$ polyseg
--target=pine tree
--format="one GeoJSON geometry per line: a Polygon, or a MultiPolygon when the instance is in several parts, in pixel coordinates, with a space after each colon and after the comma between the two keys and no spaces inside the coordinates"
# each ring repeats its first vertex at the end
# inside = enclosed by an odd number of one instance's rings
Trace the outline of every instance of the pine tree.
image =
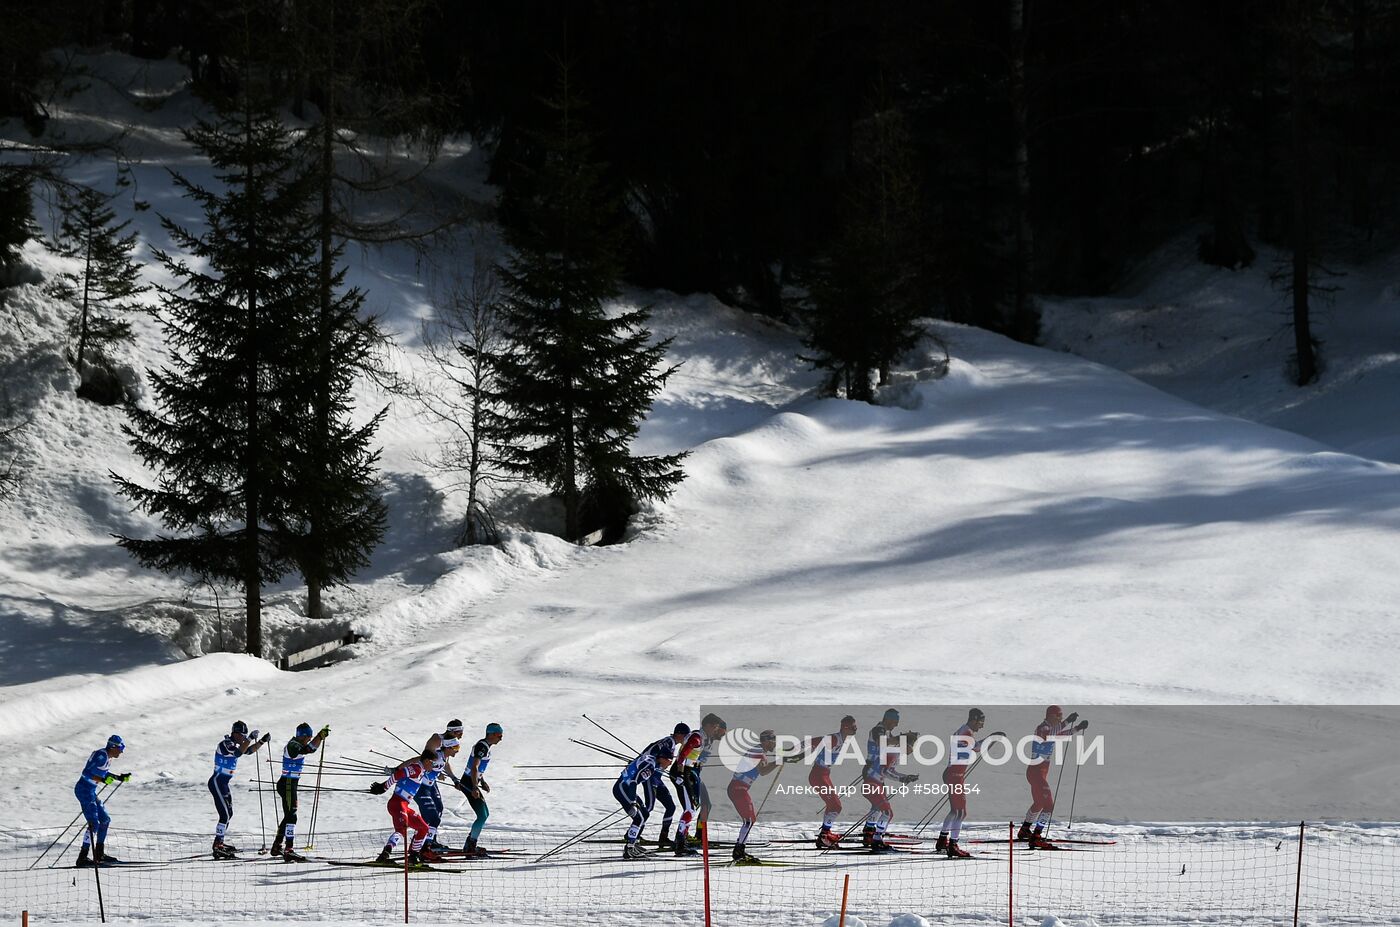
{"type": "Polygon", "coordinates": [[[619,209],[604,183],[604,166],[593,159],[592,140],[581,121],[581,104],[570,90],[568,65],[560,65],[558,95],[545,102],[553,124],[530,137],[538,155],[527,182],[502,207],[511,220],[505,235],[514,253],[500,268],[503,290],[501,320],[508,347],[493,358],[500,412],[492,417],[487,429],[505,472],[544,483],[564,502],[566,539],[577,540],[585,534],[585,509],[593,508],[600,523],[614,528],[640,500],[665,499],[684,476],[679,464],[684,455],[633,456],[629,447],[647,410],[674,367],[658,371],[670,341],[651,344],[646,308],[627,309],[609,318],[602,304],[618,294],[619,209]]]}
{"type": "Polygon", "coordinates": [[[409,90],[417,53],[413,30],[421,12],[419,0],[380,0],[350,3],[345,0],[326,0],[317,4],[293,4],[285,60],[290,61],[296,93],[292,106],[300,116],[307,86],[317,89],[318,118],[305,139],[315,191],[313,221],[318,243],[317,336],[303,363],[312,376],[311,420],[303,435],[306,446],[302,482],[323,489],[303,496],[303,536],[298,548],[298,567],[307,584],[307,615],[322,618],[322,588],[343,581],[383,536],[384,508],[378,499],[369,444],[374,427],[356,436],[344,421],[350,410],[345,394],[360,375],[381,376],[370,348],[383,338],[374,321],[357,315],[362,296],[357,290],[341,294],[340,256],[346,240],[379,243],[412,238],[415,234],[403,228],[401,215],[374,220],[352,216],[345,202],[405,187],[409,176],[365,154],[363,138],[411,135],[423,127],[426,94],[409,90]],[[336,164],[341,153],[349,153],[350,168],[336,164]]]}
{"type": "Polygon", "coordinates": [[[885,103],[857,127],[852,163],[852,177],[836,237],[807,274],[808,298],[799,313],[804,323],[804,358],[816,369],[828,371],[827,389],[833,393],[840,389],[848,399],[872,400],[871,378],[885,384],[892,364],[915,345],[920,333],[915,321],[924,305],[918,278],[921,264],[919,190],[907,128],[900,112],[885,103]]]}
{"type": "Polygon", "coordinates": [[[138,234],[123,234],[131,221],[115,222],[116,215],[110,204],[113,197],[85,186],[76,189],[61,188],[60,203],[63,214],[59,232],[50,246],[57,254],[80,262],[79,270],[62,273],[50,289],[55,296],[72,304],[77,311],[69,326],[74,342],[71,358],[83,381],[79,394],[89,385],[89,367],[105,361],[107,348],[132,340],[131,324],[120,316],[139,309],[136,299],[150,288],[141,283],[139,265],[132,257],[138,234]]]}
{"type": "Polygon", "coordinates": [[[288,460],[289,499],[285,525],[293,562],[308,585],[308,617],[322,618],[321,589],[345,583],[360,568],[369,564],[369,555],[383,538],[387,516],[376,471],[380,451],[371,442],[388,409],[382,409],[362,426],[354,425],[352,390],[358,378],[372,363],[372,353],[382,338],[373,319],[362,318],[363,294],[356,287],[345,288],[340,246],[328,251],[331,277],[324,279],[328,263],[317,254],[304,312],[309,317],[297,355],[299,411],[293,418],[296,451],[288,460]]]}
{"type": "Polygon", "coordinates": [[[304,377],[296,374],[302,351],[312,336],[307,305],[314,305],[315,242],[306,229],[307,186],[288,133],[269,111],[258,108],[245,92],[241,111],[187,131],[187,137],[212,162],[222,189],[207,189],[176,173],[175,184],[203,210],[207,229],[201,236],[164,217],[162,223],[182,255],[157,251],[158,260],[179,286],[161,287],[164,331],[172,354],[172,366],[148,372],[158,410],[131,408],[126,432],[136,453],[158,476],[152,488],[113,474],[120,492],[160,519],[172,534],[151,538],[120,537],[118,543],[146,566],[241,584],[245,594],[248,653],[261,655],[261,589],[287,572],[295,550],[287,528],[297,517],[291,506],[297,427],[307,408],[304,377]]]}
{"type": "Polygon", "coordinates": [[[16,261],[23,246],[34,234],[32,211],[31,181],[28,173],[11,166],[0,166],[0,288],[12,283],[12,266],[16,261]]]}

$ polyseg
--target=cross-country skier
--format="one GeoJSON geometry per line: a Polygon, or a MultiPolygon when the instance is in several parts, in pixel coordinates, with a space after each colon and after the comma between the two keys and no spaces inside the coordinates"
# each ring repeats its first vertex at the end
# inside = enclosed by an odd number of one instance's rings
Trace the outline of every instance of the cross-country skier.
{"type": "Polygon", "coordinates": [[[233,804],[230,785],[240,757],[253,753],[270,740],[270,734],[259,737],[259,732],[255,730],[249,733],[246,723],[240,720],[233,723],[230,733],[221,740],[214,752],[214,770],[207,784],[213,798],[218,820],[213,841],[212,854],[215,859],[232,859],[236,857],[237,847],[227,844],[224,839],[233,811],[233,804]]]}
{"type": "Polygon", "coordinates": [[[752,784],[760,776],[766,776],[777,768],[779,763],[773,756],[777,743],[776,733],[772,730],[765,730],[760,733],[760,744],[747,751],[740,761],[727,789],[727,793],[741,820],[741,827],[731,856],[737,864],[755,864],[760,861],[746,852],[746,843],[757,816],[750,791],[752,784]]]}
{"type": "MultiPolygon", "coordinates": [[[[677,751],[672,737],[666,737],[652,743],[623,769],[613,787],[613,795],[632,820],[626,835],[626,843],[623,853],[623,859],[643,858],[646,854],[637,844],[651,809],[644,796],[638,793],[645,783],[658,776],[659,772],[672,765],[677,751]]],[[[677,845],[684,843],[678,832],[677,845]]]]}
{"type": "Polygon", "coordinates": [[[98,795],[98,787],[119,781],[128,782],[132,773],[113,774],[109,768],[110,761],[119,758],[124,751],[125,745],[120,735],[112,734],[104,747],[91,753],[73,790],[80,804],[86,823],[81,848],[76,864],[81,867],[104,863],[117,863],[121,861],[105,853],[105,839],[111,819],[98,795]]]}
{"type": "Polygon", "coordinates": [[[460,738],[464,730],[461,720],[453,719],[442,733],[431,735],[423,751],[434,754],[434,759],[422,786],[415,795],[415,801],[422,816],[429,826],[428,845],[434,852],[439,853],[448,850],[447,846],[436,840],[441,823],[444,807],[438,780],[445,775],[455,784],[458,780],[451,766],[451,759],[460,751],[460,738]]]}
{"type": "Polygon", "coordinates": [[[315,752],[330,732],[330,725],[325,725],[313,737],[313,730],[309,722],[303,722],[295,729],[295,736],[285,745],[281,763],[281,774],[275,787],[284,811],[269,855],[274,856],[281,854],[286,862],[306,862],[305,858],[294,851],[294,833],[297,817],[299,779],[307,756],[315,752]]]}
{"type": "Polygon", "coordinates": [[[382,794],[393,788],[386,807],[395,828],[376,860],[380,863],[391,863],[394,851],[401,839],[408,841],[408,831],[412,831],[414,836],[409,844],[409,864],[414,865],[436,861],[441,858],[425,845],[429,830],[428,825],[410,802],[422,785],[435,759],[434,751],[424,750],[419,757],[405,760],[393,769],[386,780],[373,783],[369,789],[372,794],[382,794]]]}
{"type": "MultiPolygon", "coordinates": [[[[836,786],[831,782],[831,767],[838,762],[843,747],[848,738],[855,735],[858,729],[856,720],[851,714],[842,718],[837,732],[807,739],[807,754],[813,757],[808,783],[822,799],[824,807],[821,829],[816,839],[817,849],[827,849],[838,845],[839,837],[833,830],[833,825],[843,809],[836,786]]],[[[800,761],[803,757],[799,755],[788,759],[789,762],[800,761]]]]}
{"type": "Polygon", "coordinates": [[[503,726],[493,721],[486,726],[485,736],[474,745],[468,760],[466,774],[462,777],[459,787],[466,796],[476,816],[463,849],[465,855],[479,855],[479,838],[489,816],[489,809],[482,793],[490,793],[490,786],[483,777],[491,758],[491,748],[500,742],[503,736],[503,726]]]}
{"type": "MultiPolygon", "coordinates": [[[[674,849],[674,845],[670,837],[670,829],[675,817],[677,806],[665,785],[663,772],[659,768],[654,771],[653,776],[641,782],[642,796],[648,818],[658,800],[662,804],[664,811],[658,843],[658,850],[674,849]]],[[[682,721],[676,725],[672,734],[662,740],[669,741],[673,756],[690,735],[692,729],[682,721]]],[[[658,748],[659,741],[648,745],[643,752],[651,752],[658,748]]]]}
{"type": "Polygon", "coordinates": [[[994,732],[981,739],[977,739],[976,734],[986,725],[985,713],[980,709],[974,708],[969,711],[967,722],[955,732],[947,766],[943,773],[943,781],[948,790],[949,811],[945,817],[940,834],[935,845],[935,850],[945,852],[951,858],[969,858],[971,854],[960,848],[958,841],[962,825],[967,815],[966,785],[965,780],[969,767],[987,739],[991,737],[1004,736],[1003,732],[994,732]]]}
{"type": "Polygon", "coordinates": [[[1041,849],[1058,849],[1055,845],[1043,838],[1043,830],[1048,823],[1054,807],[1054,794],[1049,784],[1049,774],[1055,751],[1055,738],[1084,731],[1088,725],[1087,720],[1079,721],[1077,711],[1064,718],[1060,705],[1052,705],[1047,708],[1044,721],[1035,729],[1035,739],[1032,743],[1032,762],[1027,766],[1026,777],[1031,790],[1032,802],[1017,836],[1017,840],[1028,841],[1031,847],[1041,849]]]}
{"type": "Polygon", "coordinates": [[[891,736],[899,723],[900,715],[896,709],[891,708],[885,712],[880,723],[872,728],[868,737],[866,762],[862,774],[862,792],[872,806],[863,829],[862,844],[877,853],[891,849],[884,839],[885,832],[894,814],[888,797],[889,791],[888,780],[904,784],[918,780],[918,774],[902,775],[894,768],[903,753],[897,741],[917,737],[916,733],[909,731],[897,738],[891,736]]]}
{"type": "Polygon", "coordinates": [[[703,765],[713,751],[713,747],[725,734],[728,725],[717,715],[709,712],[702,720],[700,728],[691,732],[677,749],[676,759],[670,768],[670,776],[681,810],[673,852],[681,856],[698,855],[695,844],[699,842],[698,836],[691,837],[691,825],[698,820],[700,828],[704,826],[710,805],[707,791],[700,777],[703,765]]]}

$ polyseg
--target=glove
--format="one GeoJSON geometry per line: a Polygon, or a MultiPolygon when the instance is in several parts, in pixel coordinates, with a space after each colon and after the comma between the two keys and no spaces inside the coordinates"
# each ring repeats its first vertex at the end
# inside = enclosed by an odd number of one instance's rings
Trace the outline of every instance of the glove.
{"type": "Polygon", "coordinates": [[[901,782],[905,784],[916,782],[919,778],[919,774],[910,774],[901,777],[901,782]]]}
{"type": "Polygon", "coordinates": [[[381,781],[375,781],[369,788],[370,793],[377,795],[382,794],[387,791],[387,785],[381,781]]]}
{"type": "Polygon", "coordinates": [[[792,755],[783,757],[782,760],[783,763],[797,763],[803,761],[803,756],[800,752],[792,755]]]}
{"type": "Polygon", "coordinates": [[[1073,712],[1064,719],[1066,724],[1073,724],[1079,717],[1077,712],[1073,712]]]}
{"type": "Polygon", "coordinates": [[[490,790],[490,786],[486,781],[482,780],[480,783],[480,788],[482,791],[489,792],[490,790]]]}
{"type": "Polygon", "coordinates": [[[330,729],[329,725],[325,725],[320,731],[318,735],[319,739],[325,739],[328,735],[330,733],[330,729]]]}
{"type": "Polygon", "coordinates": [[[271,733],[264,733],[260,739],[259,743],[266,743],[270,742],[271,733]]]}
{"type": "Polygon", "coordinates": [[[255,742],[259,740],[261,732],[257,729],[253,729],[249,736],[249,741],[255,742]]]}
{"type": "Polygon", "coordinates": [[[1087,720],[1083,720],[1073,729],[1076,731],[1083,731],[1087,728],[1089,723],[1087,720]]]}

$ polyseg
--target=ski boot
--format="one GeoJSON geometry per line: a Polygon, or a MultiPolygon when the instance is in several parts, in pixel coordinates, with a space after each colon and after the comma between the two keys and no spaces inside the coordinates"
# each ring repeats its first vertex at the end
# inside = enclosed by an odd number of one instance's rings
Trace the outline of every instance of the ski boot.
{"type": "Polygon", "coordinates": [[[947,850],[949,843],[948,832],[941,832],[936,841],[934,850],[939,852],[947,850]]]}
{"type": "Polygon", "coordinates": [[[868,849],[873,848],[876,839],[873,828],[865,828],[862,833],[862,846],[868,849]]]}
{"type": "Polygon", "coordinates": [[[83,844],[80,849],[80,852],[75,865],[78,867],[90,867],[96,864],[90,858],[90,848],[88,844],[83,844]]]}
{"type": "Polygon", "coordinates": [[[961,859],[973,858],[971,854],[961,848],[956,840],[949,840],[946,847],[946,853],[948,858],[961,859]]]}
{"type": "Polygon", "coordinates": [[[1023,822],[1015,838],[1017,842],[1027,842],[1031,840],[1032,836],[1032,830],[1029,822],[1023,822]]]}
{"type": "Polygon", "coordinates": [[[213,844],[212,851],[212,855],[215,860],[229,860],[236,859],[236,848],[217,841],[213,844]]]}
{"type": "Polygon", "coordinates": [[[821,850],[832,849],[840,846],[840,838],[832,831],[828,829],[822,829],[817,836],[815,842],[816,848],[821,850]]]}
{"type": "Polygon", "coordinates": [[[895,852],[894,847],[884,841],[883,836],[878,837],[874,837],[871,842],[869,848],[872,853],[878,854],[895,852]]]}
{"type": "Polygon", "coordinates": [[[424,865],[424,861],[422,857],[421,851],[416,851],[410,850],[408,857],[408,864],[410,868],[418,868],[424,865]]]}
{"type": "Polygon", "coordinates": [[[658,839],[657,848],[660,851],[674,850],[675,845],[671,838],[666,835],[664,835],[658,839]]]}
{"type": "Polygon", "coordinates": [[[296,863],[309,862],[306,857],[298,853],[289,846],[284,849],[282,856],[283,860],[288,863],[296,863]]]}
{"type": "Polygon", "coordinates": [[[426,843],[419,852],[420,859],[424,862],[430,863],[442,861],[443,857],[430,848],[426,843]]]}
{"type": "Polygon", "coordinates": [[[94,859],[97,863],[105,865],[108,864],[121,864],[121,860],[106,853],[104,843],[100,842],[95,844],[94,853],[94,859]]]}
{"type": "Polygon", "coordinates": [[[1058,850],[1062,848],[1052,843],[1042,836],[1039,830],[1032,834],[1029,843],[1029,848],[1039,850],[1058,850]]]}
{"type": "Polygon", "coordinates": [[[283,841],[281,837],[278,837],[273,843],[269,852],[269,858],[275,858],[282,855],[283,851],[283,841]]]}
{"type": "Polygon", "coordinates": [[[757,858],[749,854],[743,844],[738,844],[733,848],[732,857],[733,862],[735,866],[747,865],[758,865],[762,862],[757,858]]]}
{"type": "Polygon", "coordinates": [[[634,842],[628,842],[625,847],[621,858],[627,860],[645,859],[648,853],[634,842]]]}
{"type": "Polygon", "coordinates": [[[393,862],[391,846],[385,845],[377,856],[374,862],[382,864],[389,864],[393,862]]]}
{"type": "Polygon", "coordinates": [[[692,857],[701,855],[701,851],[692,843],[688,840],[676,842],[673,852],[676,857],[692,857]]]}

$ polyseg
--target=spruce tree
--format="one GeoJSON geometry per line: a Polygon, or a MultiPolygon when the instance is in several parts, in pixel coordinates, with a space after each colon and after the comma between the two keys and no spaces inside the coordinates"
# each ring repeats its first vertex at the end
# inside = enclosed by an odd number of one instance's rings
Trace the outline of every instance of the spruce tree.
{"type": "Polygon", "coordinates": [[[131,220],[117,223],[110,196],[85,185],[76,189],[60,188],[60,204],[63,214],[58,233],[50,247],[60,255],[80,262],[79,269],[60,274],[50,291],[74,306],[77,311],[69,325],[73,343],[71,359],[82,380],[78,394],[84,395],[89,366],[105,361],[108,347],[132,340],[131,324],[120,316],[141,308],[135,299],[150,288],[141,283],[139,266],[132,256],[137,240],[137,233],[123,234],[131,220]]]}
{"type": "Polygon", "coordinates": [[[0,165],[0,287],[10,286],[12,282],[12,265],[16,263],[22,247],[34,235],[31,183],[29,175],[18,168],[0,165]]]}
{"type": "Polygon", "coordinates": [[[629,309],[609,317],[603,304],[618,294],[620,229],[618,200],[606,189],[603,165],[594,159],[592,138],[583,126],[580,102],[570,90],[568,66],[560,65],[557,96],[545,101],[552,124],[530,136],[537,155],[528,177],[502,207],[509,220],[505,233],[513,255],[499,267],[503,290],[500,319],[508,346],[493,357],[499,409],[489,420],[488,433],[504,472],[544,483],[563,501],[566,539],[577,540],[585,534],[584,513],[590,502],[603,522],[614,525],[640,500],[666,498],[683,477],[682,455],[634,456],[629,446],[653,400],[674,368],[659,369],[670,341],[651,343],[646,308],[629,309]]]}
{"type": "Polygon", "coordinates": [[[288,458],[289,497],[285,524],[293,562],[308,585],[308,617],[322,618],[321,589],[345,583],[358,569],[369,564],[369,555],[383,538],[387,516],[376,471],[380,451],[371,442],[387,411],[382,409],[363,425],[354,425],[352,390],[357,380],[372,364],[372,353],[381,338],[373,319],[362,318],[363,294],[357,288],[344,286],[344,269],[340,264],[341,247],[335,246],[325,258],[317,253],[303,312],[307,317],[296,363],[298,404],[293,420],[295,453],[288,458]]]}
{"type": "Polygon", "coordinates": [[[245,90],[241,110],[187,131],[187,137],[211,161],[221,186],[210,190],[176,173],[173,180],[203,211],[207,229],[200,235],[165,217],[161,221],[181,255],[158,251],[157,258],[178,285],[162,288],[162,322],[172,357],[171,366],[148,372],[157,409],[131,408],[126,432],[136,453],[157,475],[152,487],[113,474],[120,492],[161,520],[171,533],[152,538],[120,537],[118,543],[148,567],[241,584],[245,594],[248,653],[261,655],[261,589],[287,571],[295,550],[287,527],[297,517],[291,504],[297,429],[308,407],[304,376],[297,373],[302,351],[311,338],[309,305],[314,306],[315,242],[306,228],[307,185],[289,134],[269,111],[258,108],[245,90]]]}

